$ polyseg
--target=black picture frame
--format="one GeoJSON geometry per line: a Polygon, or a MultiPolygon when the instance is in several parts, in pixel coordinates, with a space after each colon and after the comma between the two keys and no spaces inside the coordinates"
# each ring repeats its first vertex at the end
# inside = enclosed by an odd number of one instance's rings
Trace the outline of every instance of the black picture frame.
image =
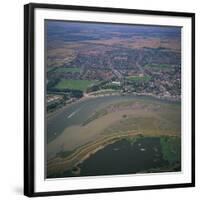
{"type": "Polygon", "coordinates": [[[45,4],[39,4],[31,3],[24,6],[24,195],[31,197],[41,196],[64,195],[80,194],[89,193],[112,192],[155,189],[170,188],[191,187],[195,187],[195,13],[175,12],[158,11],[142,10],[128,9],[116,8],[94,7],[79,6],[67,5],[45,4]],[[34,12],[36,8],[51,9],[66,10],[91,11],[113,13],[143,14],[153,15],[158,16],[170,16],[187,17],[191,18],[192,22],[191,32],[192,36],[192,53],[191,51],[192,61],[191,65],[192,67],[192,106],[192,125],[191,136],[192,146],[191,175],[192,179],[191,183],[172,184],[164,185],[149,185],[128,187],[106,188],[95,189],[77,190],[66,191],[40,192],[35,192],[34,169],[34,142],[34,129],[35,131],[34,122],[34,102],[35,92],[34,83],[35,79],[34,74],[34,51],[36,50],[34,47],[34,28],[35,17],[34,12]]]}

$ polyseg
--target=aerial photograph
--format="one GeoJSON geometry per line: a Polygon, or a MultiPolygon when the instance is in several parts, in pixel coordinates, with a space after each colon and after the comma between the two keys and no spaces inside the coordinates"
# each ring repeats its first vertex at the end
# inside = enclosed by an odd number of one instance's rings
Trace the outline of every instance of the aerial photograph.
{"type": "Polygon", "coordinates": [[[46,19],[45,24],[45,102],[45,118],[46,124],[45,143],[45,166],[46,178],[59,178],[119,175],[167,173],[181,172],[181,27],[138,24],[127,24],[50,20],[46,19]]]}

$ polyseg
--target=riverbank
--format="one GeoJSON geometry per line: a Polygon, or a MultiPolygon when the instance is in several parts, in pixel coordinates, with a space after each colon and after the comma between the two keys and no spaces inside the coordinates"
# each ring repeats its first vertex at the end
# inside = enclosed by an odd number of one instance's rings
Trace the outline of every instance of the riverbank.
{"type": "Polygon", "coordinates": [[[62,174],[64,171],[71,170],[76,167],[83,162],[92,155],[109,145],[112,144],[117,141],[122,139],[123,138],[131,137],[135,136],[136,137],[142,134],[136,132],[130,131],[126,132],[128,133],[124,133],[120,135],[119,134],[110,136],[104,137],[102,139],[95,141],[94,141],[79,148],[73,153],[65,158],[56,157],[48,161],[47,166],[48,176],[52,177],[50,176],[53,174],[62,174]]]}
{"type": "MultiPolygon", "coordinates": [[[[139,140],[147,138],[159,138],[161,141],[162,146],[164,155],[160,155],[170,164],[169,168],[170,169],[173,169],[172,163],[170,163],[170,160],[174,161],[174,148],[170,149],[166,149],[166,137],[168,141],[174,140],[173,138],[178,138],[176,139],[180,140],[180,137],[172,135],[168,133],[160,135],[153,135],[155,134],[148,135],[140,133],[134,132],[133,131],[120,135],[115,135],[107,137],[95,142],[91,143],[88,144],[82,147],[77,149],[75,152],[70,155],[65,157],[66,158],[59,158],[57,157],[49,161],[47,167],[48,171],[47,178],[52,178],[56,176],[61,177],[65,172],[69,172],[73,174],[75,175],[73,176],[79,176],[81,171],[80,167],[84,162],[97,153],[108,146],[113,144],[124,139],[125,139],[132,145],[138,141],[139,140]],[[170,157],[170,152],[173,152],[170,157]],[[163,141],[165,141],[165,144],[163,144],[163,141]]],[[[138,145],[140,149],[140,151],[146,151],[146,149],[142,147],[140,143],[138,145]]],[[[159,170],[164,171],[169,170],[164,165],[164,168],[158,168],[159,170]]],[[[150,169],[146,171],[148,172],[155,171],[156,173],[156,169],[150,169]]],[[[176,153],[180,154],[180,149],[179,147],[176,153]]],[[[157,152],[159,150],[154,147],[154,151],[157,152]]],[[[115,148],[114,151],[118,151],[120,149],[115,148]]],[[[180,161],[180,156],[179,154],[178,157],[179,163],[180,161]]],[[[168,146],[170,146],[170,142],[169,144],[168,146]]],[[[158,160],[154,160],[154,162],[156,161],[158,160]]],[[[177,162],[176,165],[174,166],[177,166],[177,162]]]]}
{"type": "Polygon", "coordinates": [[[47,120],[55,115],[59,114],[63,110],[69,107],[70,106],[75,104],[81,102],[91,99],[95,98],[111,96],[127,96],[144,97],[151,97],[157,100],[161,100],[166,101],[173,102],[177,103],[181,101],[181,97],[179,96],[162,96],[156,95],[152,93],[129,93],[113,92],[114,93],[104,94],[98,94],[96,95],[92,93],[84,93],[84,95],[83,97],[73,101],[62,107],[50,113],[48,113],[46,114],[47,120]]]}

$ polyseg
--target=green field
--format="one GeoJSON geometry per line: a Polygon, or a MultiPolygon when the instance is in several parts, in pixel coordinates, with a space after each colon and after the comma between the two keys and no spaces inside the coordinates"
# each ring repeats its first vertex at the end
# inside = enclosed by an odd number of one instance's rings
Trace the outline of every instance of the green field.
{"type": "Polygon", "coordinates": [[[127,80],[133,81],[137,81],[135,82],[140,81],[147,82],[152,78],[149,76],[140,76],[142,77],[138,76],[129,76],[128,75],[127,80]]]}
{"type": "Polygon", "coordinates": [[[85,91],[87,88],[97,82],[94,80],[63,80],[59,82],[55,87],[55,88],[62,89],[71,89],[85,91]]]}
{"type": "Polygon", "coordinates": [[[180,137],[172,137],[162,136],[161,138],[160,136],[160,141],[162,149],[163,154],[163,158],[168,161],[170,165],[173,165],[178,162],[179,163],[181,159],[181,141],[180,137]]]}
{"type": "Polygon", "coordinates": [[[98,95],[96,96],[100,95],[104,95],[116,93],[119,91],[112,89],[101,89],[103,90],[99,90],[95,92],[92,92],[93,95],[98,95]]]}
{"type": "Polygon", "coordinates": [[[71,73],[76,73],[76,72],[80,73],[81,71],[81,69],[76,67],[65,68],[61,67],[63,68],[58,68],[57,67],[56,72],[66,73],[70,72],[71,73]]]}
{"type": "Polygon", "coordinates": [[[169,64],[148,64],[144,66],[147,67],[152,68],[163,69],[167,69],[171,67],[169,64]]]}

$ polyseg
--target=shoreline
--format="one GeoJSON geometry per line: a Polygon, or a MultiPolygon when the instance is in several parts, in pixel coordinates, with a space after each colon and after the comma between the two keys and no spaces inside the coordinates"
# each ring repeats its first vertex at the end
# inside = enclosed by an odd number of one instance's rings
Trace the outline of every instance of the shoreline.
{"type": "Polygon", "coordinates": [[[51,176],[51,174],[61,174],[65,172],[66,171],[71,170],[74,168],[80,168],[77,166],[82,163],[87,159],[99,151],[103,149],[109,145],[114,143],[125,138],[130,138],[128,137],[134,138],[141,137],[139,136],[146,137],[158,137],[162,136],[175,137],[179,137],[178,135],[168,134],[170,133],[157,135],[149,134],[151,135],[132,131],[128,131],[128,133],[120,135],[114,135],[107,137],[109,138],[103,138],[99,140],[101,141],[92,142],[78,149],[73,153],[65,158],[55,157],[48,161],[47,167],[50,172],[48,176],[51,176]]]}
{"type": "Polygon", "coordinates": [[[61,108],[54,111],[50,113],[46,113],[46,116],[47,120],[55,116],[60,113],[65,109],[66,109],[71,106],[81,102],[83,102],[87,100],[101,97],[116,96],[123,96],[144,97],[150,97],[156,99],[156,100],[165,101],[172,103],[181,103],[181,96],[179,100],[175,99],[172,99],[175,97],[172,97],[158,96],[151,93],[138,93],[126,94],[124,95],[120,93],[115,93],[111,94],[97,95],[84,94],[84,96],[82,98],[78,99],[73,102],[62,107],[61,108]]]}
{"type": "Polygon", "coordinates": [[[53,174],[53,172],[58,171],[60,171],[56,173],[63,173],[63,172],[71,169],[86,160],[86,159],[100,150],[113,143],[123,138],[130,137],[136,137],[140,135],[142,133],[138,133],[133,131],[130,131],[125,134],[125,133],[121,135],[113,135],[99,139],[99,140],[94,142],[94,141],[89,143],[78,149],[73,153],[65,158],[55,157],[48,161],[47,164],[48,171],[50,171],[50,174],[53,174]]]}

